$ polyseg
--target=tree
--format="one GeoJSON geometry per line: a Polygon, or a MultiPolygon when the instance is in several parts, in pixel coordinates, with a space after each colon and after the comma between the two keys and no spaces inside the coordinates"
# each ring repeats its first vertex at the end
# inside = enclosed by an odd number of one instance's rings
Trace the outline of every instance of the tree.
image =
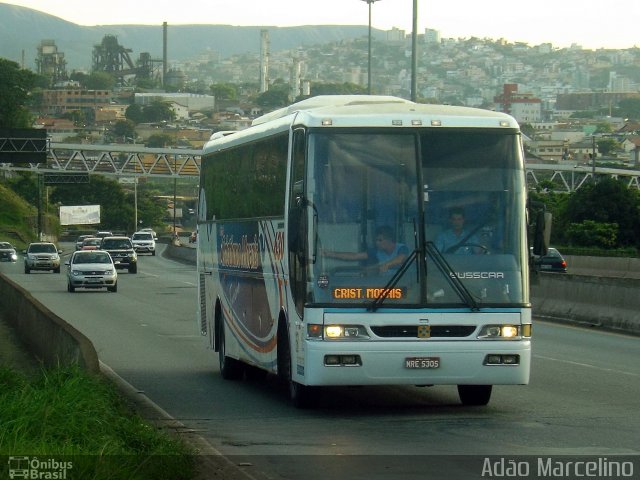
{"type": "Polygon", "coordinates": [[[611,133],[613,130],[611,123],[605,122],[599,122],[596,126],[595,134],[596,133],[611,133]]]}
{"type": "Polygon", "coordinates": [[[287,85],[279,85],[277,86],[273,86],[267,91],[260,94],[256,99],[256,103],[263,108],[267,110],[271,110],[289,105],[289,90],[287,85]]]}
{"type": "Polygon", "coordinates": [[[87,184],[68,184],[56,186],[50,197],[50,202],[68,206],[75,205],[101,205],[101,227],[116,230],[130,230],[134,218],[133,205],[133,198],[128,198],[120,184],[116,181],[101,175],[91,175],[87,184]]]}
{"type": "Polygon", "coordinates": [[[173,121],[175,118],[175,113],[168,103],[159,101],[155,101],[150,104],[143,107],[143,115],[144,121],[150,123],[166,121],[173,121]]]}
{"type": "Polygon", "coordinates": [[[324,95],[363,95],[367,93],[366,87],[348,82],[342,83],[314,83],[311,87],[311,96],[324,95]]]}
{"type": "Polygon", "coordinates": [[[215,96],[216,100],[236,100],[238,92],[237,91],[237,85],[229,83],[217,83],[210,86],[211,93],[215,96]]]}
{"type": "Polygon", "coordinates": [[[164,148],[169,145],[173,144],[173,139],[170,135],[164,134],[154,134],[148,138],[146,143],[146,147],[151,148],[164,148]]]}
{"type": "Polygon", "coordinates": [[[640,119],[640,98],[627,98],[620,100],[618,106],[621,116],[632,119],[640,119]]]}
{"type": "Polygon", "coordinates": [[[135,139],[135,126],[133,122],[129,120],[118,120],[112,129],[112,134],[116,139],[121,140],[125,143],[127,143],[126,138],[135,139]]]}
{"type": "Polygon", "coordinates": [[[29,94],[36,82],[36,75],[29,71],[21,68],[18,63],[6,59],[0,58],[0,94],[0,126],[7,128],[27,128],[31,126],[31,116],[25,105],[28,101],[29,94]]]}
{"type": "Polygon", "coordinates": [[[8,184],[14,192],[15,192],[32,205],[37,205],[38,201],[38,189],[37,176],[29,172],[16,172],[16,175],[8,180],[8,184]]]}
{"type": "Polygon", "coordinates": [[[596,142],[598,148],[598,152],[599,152],[604,156],[608,155],[614,152],[619,148],[619,144],[615,139],[611,138],[604,138],[596,142]]]}
{"type": "Polygon", "coordinates": [[[115,87],[116,83],[116,78],[111,74],[107,72],[95,71],[90,74],[89,76],[84,79],[84,85],[87,89],[92,90],[111,90],[115,87]]]}
{"type": "Polygon", "coordinates": [[[582,246],[604,248],[615,248],[617,241],[618,225],[614,223],[601,223],[588,220],[578,223],[574,223],[570,224],[567,230],[567,237],[570,243],[582,246]]]}
{"type": "Polygon", "coordinates": [[[143,123],[145,119],[142,105],[136,104],[131,104],[126,108],[125,115],[126,119],[131,121],[136,124],[143,123]]]}
{"type": "MultiPolygon", "coordinates": [[[[640,195],[637,190],[630,189],[620,180],[609,178],[600,178],[597,183],[586,185],[570,195],[559,215],[558,222],[554,221],[554,225],[560,228],[565,240],[568,240],[568,232],[571,224],[581,224],[586,221],[590,221],[602,224],[618,224],[618,232],[615,247],[640,246],[640,195]]],[[[596,231],[595,227],[589,226],[592,232],[596,231]]]]}

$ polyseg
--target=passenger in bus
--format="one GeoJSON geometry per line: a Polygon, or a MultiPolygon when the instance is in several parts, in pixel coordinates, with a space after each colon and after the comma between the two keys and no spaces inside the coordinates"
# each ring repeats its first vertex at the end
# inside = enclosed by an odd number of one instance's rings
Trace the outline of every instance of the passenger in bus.
{"type": "Polygon", "coordinates": [[[463,208],[459,207],[455,207],[450,210],[448,219],[450,228],[440,233],[437,237],[435,243],[437,249],[443,253],[466,254],[481,254],[483,249],[476,234],[465,229],[465,213],[463,208]]]}
{"type": "Polygon", "coordinates": [[[381,226],[376,229],[375,236],[375,247],[363,252],[346,252],[324,251],[322,253],[325,257],[346,260],[360,260],[371,264],[381,273],[392,273],[399,268],[409,254],[408,249],[406,245],[395,241],[395,236],[391,227],[385,226],[381,226]]]}

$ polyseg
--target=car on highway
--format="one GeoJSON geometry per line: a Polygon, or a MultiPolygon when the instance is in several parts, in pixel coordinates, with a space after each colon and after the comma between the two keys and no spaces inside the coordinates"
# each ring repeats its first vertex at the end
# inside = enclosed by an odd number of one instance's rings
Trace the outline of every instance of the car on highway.
{"type": "Polygon", "coordinates": [[[130,238],[125,236],[107,236],[102,239],[101,249],[108,252],[112,258],[116,268],[127,268],[129,273],[137,273],[137,256],[134,247],[130,238]]]}
{"type": "Polygon", "coordinates": [[[97,234],[92,235],[93,237],[104,238],[108,236],[112,236],[114,235],[112,231],[99,231],[95,233],[97,234]]]}
{"type": "Polygon", "coordinates": [[[83,240],[80,250],[96,250],[100,249],[102,241],[102,239],[98,237],[88,237],[83,240]]]}
{"type": "Polygon", "coordinates": [[[13,245],[8,242],[0,242],[0,261],[7,262],[17,262],[17,252],[13,245]]]}
{"type": "Polygon", "coordinates": [[[24,255],[24,273],[28,274],[33,270],[50,270],[55,273],[60,273],[60,254],[62,251],[57,248],[55,244],[48,242],[32,242],[23,253],[24,255]]]}
{"type": "Polygon", "coordinates": [[[87,238],[93,237],[93,235],[87,234],[82,234],[84,235],[79,235],[76,240],[75,245],[76,245],[75,249],[78,250],[82,249],[83,241],[87,238]]]}
{"type": "Polygon", "coordinates": [[[148,227],[146,228],[142,228],[138,231],[142,232],[146,232],[151,233],[154,239],[155,240],[157,241],[158,239],[157,234],[152,228],[148,228],[148,227]]]}
{"type": "Polygon", "coordinates": [[[80,250],[74,252],[66,263],[67,267],[67,291],[73,293],[77,288],[94,289],[106,288],[109,292],[117,292],[117,271],[111,257],[108,252],[100,250],[80,250]]]}
{"type": "Polygon", "coordinates": [[[565,273],[567,272],[567,262],[559,251],[555,248],[549,247],[546,255],[540,257],[536,257],[535,261],[539,269],[542,271],[565,273]]]}
{"type": "Polygon", "coordinates": [[[131,236],[131,240],[135,250],[138,254],[141,253],[149,253],[154,256],[156,247],[155,240],[152,233],[147,231],[140,231],[135,233],[131,236]]]}

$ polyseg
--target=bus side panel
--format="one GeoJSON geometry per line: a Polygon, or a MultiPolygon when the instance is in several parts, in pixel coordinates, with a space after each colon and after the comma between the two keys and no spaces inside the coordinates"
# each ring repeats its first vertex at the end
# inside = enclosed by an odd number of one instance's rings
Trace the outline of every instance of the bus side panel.
{"type": "Polygon", "coordinates": [[[208,346],[213,349],[217,350],[215,342],[215,310],[217,294],[217,287],[214,274],[217,270],[214,266],[214,257],[217,257],[217,250],[216,237],[213,233],[214,227],[213,223],[200,224],[198,227],[197,250],[198,290],[198,327],[202,335],[207,337],[208,346]]]}
{"type": "Polygon", "coordinates": [[[279,312],[283,309],[287,293],[286,266],[284,256],[284,220],[270,220],[234,222],[222,222],[215,225],[215,243],[216,248],[213,258],[214,269],[213,280],[216,299],[220,301],[225,324],[225,342],[227,354],[244,362],[271,371],[276,371],[277,357],[276,347],[277,339],[277,324],[279,312]]]}

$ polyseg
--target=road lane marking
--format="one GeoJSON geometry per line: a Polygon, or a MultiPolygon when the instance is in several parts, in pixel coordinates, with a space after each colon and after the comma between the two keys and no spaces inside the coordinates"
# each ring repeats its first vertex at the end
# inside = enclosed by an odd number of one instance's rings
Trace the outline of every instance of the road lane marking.
{"type": "Polygon", "coordinates": [[[583,367],[590,368],[606,372],[614,372],[636,377],[640,377],[640,373],[629,372],[621,370],[610,368],[599,367],[594,365],[578,362],[550,357],[539,355],[534,355],[534,358],[538,358],[546,360],[555,361],[583,367]]]}

